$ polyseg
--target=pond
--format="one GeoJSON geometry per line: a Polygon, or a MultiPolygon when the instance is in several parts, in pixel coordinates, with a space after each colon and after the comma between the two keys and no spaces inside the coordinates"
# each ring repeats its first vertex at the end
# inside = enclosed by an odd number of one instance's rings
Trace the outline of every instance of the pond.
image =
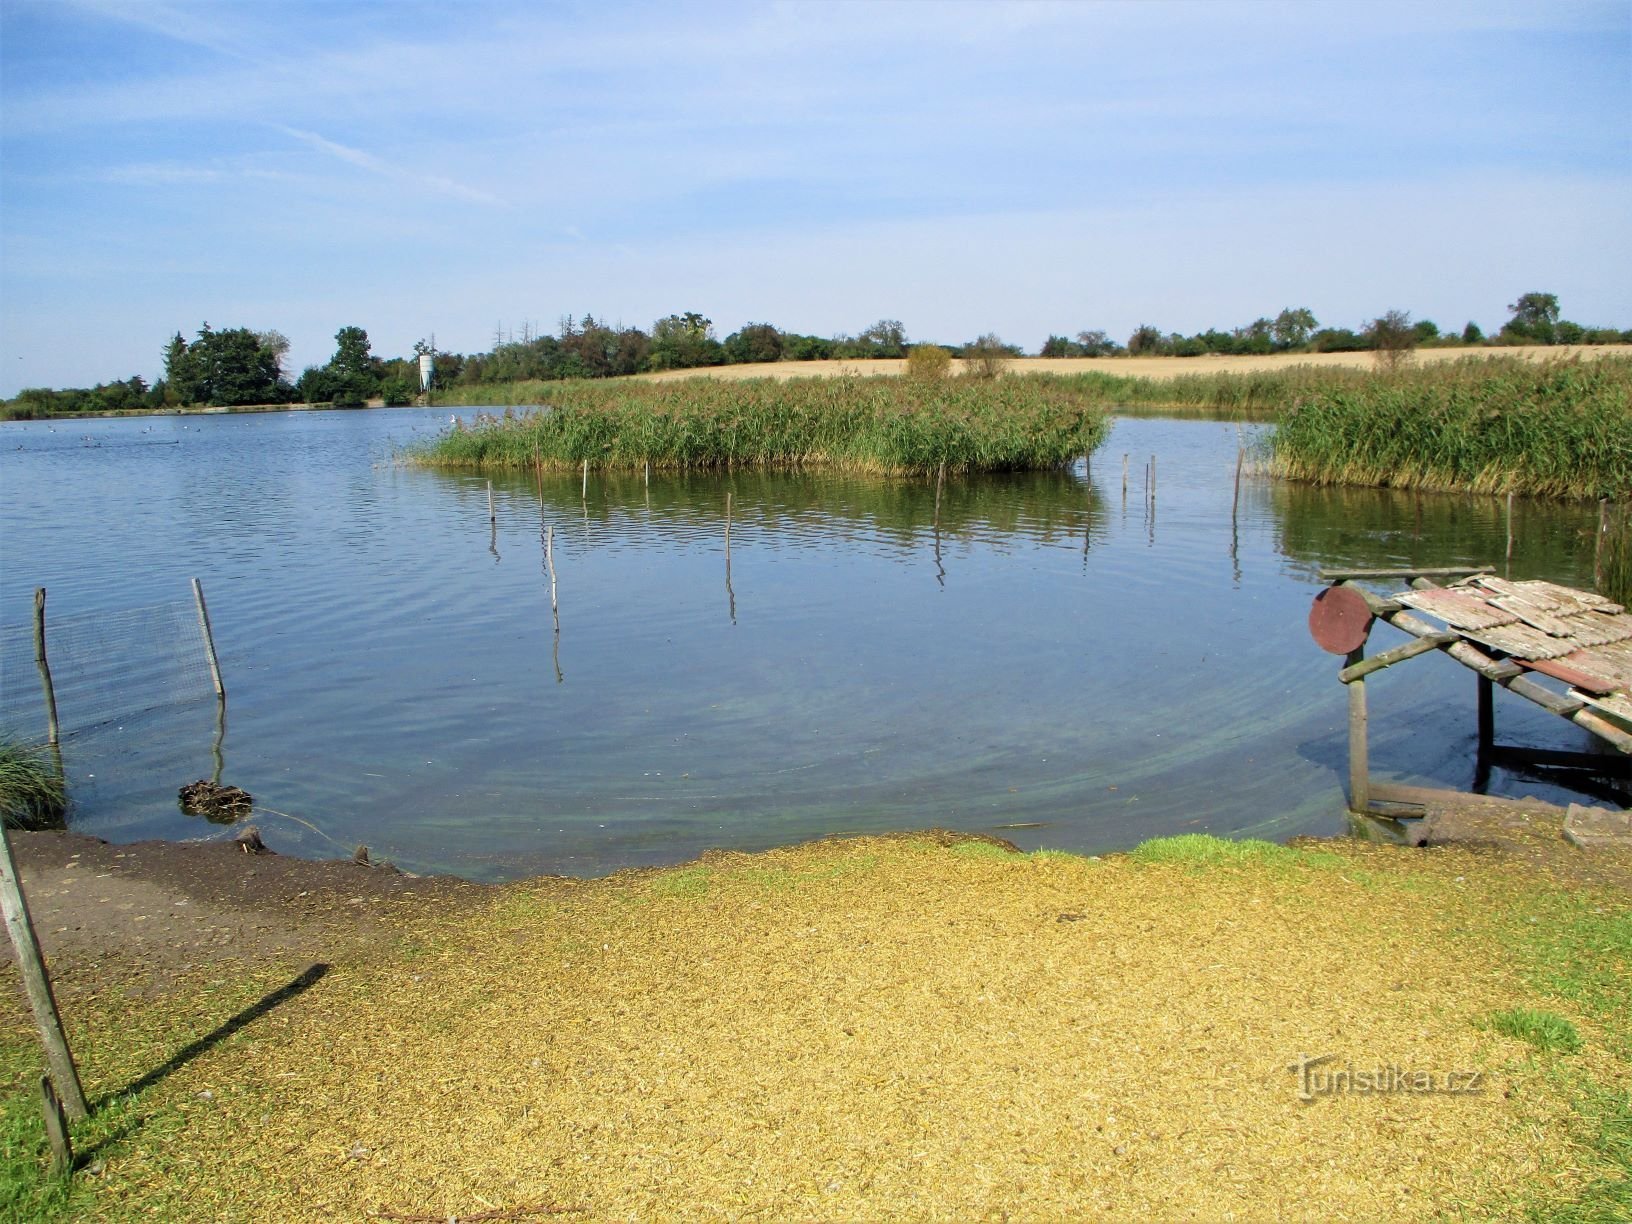
{"type": "MultiPolygon", "coordinates": [[[[317,858],[349,853],[357,843],[405,868],[496,880],[549,872],[585,875],[685,860],[710,847],[754,849],[832,834],[946,826],[1090,854],[1181,831],[1272,837],[1343,831],[1346,738],[1339,661],[1315,648],[1304,625],[1320,567],[1500,563],[1517,576],[1591,585],[1594,514],[1585,508],[1521,502],[1509,563],[1503,504],[1495,499],[1321,490],[1246,477],[1234,514],[1236,455],[1262,428],[1205,421],[1121,417],[1088,471],[948,480],[938,502],[935,483],[816,475],[636,475],[496,478],[491,526],[486,479],[402,466],[397,451],[448,426],[447,408],[8,423],[0,432],[0,621],[5,627],[0,716],[12,731],[44,738],[30,630],[34,588],[45,587],[75,829],[118,841],[231,836],[177,808],[179,786],[212,774],[255,795],[257,824],[274,849],[317,858]],[[230,700],[220,729],[188,586],[195,575],[205,590],[230,700]],[[560,629],[553,624],[541,528],[552,528],[560,629]],[[1156,456],[1155,509],[1146,498],[1146,462],[1156,456]]],[[[1474,677],[1437,655],[1384,675],[1371,686],[1375,775],[1464,788],[1473,778],[1474,677]]],[[[1497,725],[1503,741],[1581,749],[1585,734],[1501,693],[1497,725]]],[[[1496,770],[1493,792],[1560,797],[1549,780],[1496,770]]]]}

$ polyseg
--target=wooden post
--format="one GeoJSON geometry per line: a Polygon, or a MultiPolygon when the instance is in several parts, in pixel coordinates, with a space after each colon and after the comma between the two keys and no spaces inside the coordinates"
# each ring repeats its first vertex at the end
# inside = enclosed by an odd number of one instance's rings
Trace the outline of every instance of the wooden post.
{"type": "MultiPolygon", "coordinates": [[[[1368,719],[1364,679],[1356,679],[1348,685],[1350,810],[1359,813],[1368,811],[1370,802],[1367,734],[1368,719]]],[[[1347,656],[1346,665],[1352,666],[1362,662],[1365,656],[1363,644],[1347,656]]]]}
{"type": "Polygon", "coordinates": [[[581,498],[587,501],[587,486],[588,462],[587,458],[583,461],[582,470],[582,483],[581,498]]]}
{"type": "Polygon", "coordinates": [[[938,469],[933,522],[938,531],[939,518],[945,474],[945,464],[943,460],[938,469]]]}
{"type": "Polygon", "coordinates": [[[495,510],[493,488],[491,478],[487,482],[487,498],[488,502],[490,523],[496,524],[496,514],[495,510]]]}
{"type": "Polygon", "coordinates": [[[60,1176],[72,1170],[73,1155],[66,1112],[49,1076],[43,1074],[40,1078],[40,1093],[46,1133],[52,1153],[52,1171],[60,1176]]]}
{"type": "Polygon", "coordinates": [[[726,495],[724,537],[725,556],[729,581],[729,571],[731,555],[730,541],[732,512],[732,494],[729,490],[726,495]]]}
{"type": "Polygon", "coordinates": [[[1123,457],[1122,466],[1122,499],[1125,505],[1127,493],[1129,469],[1129,456],[1126,452],[1123,457]]]}
{"type": "Polygon", "coordinates": [[[545,547],[545,554],[550,586],[550,592],[552,615],[556,621],[556,632],[559,630],[556,573],[553,561],[553,523],[546,528],[545,547]]]}
{"type": "MultiPolygon", "coordinates": [[[[1603,551],[1606,537],[1609,530],[1609,500],[1603,497],[1600,501],[1600,518],[1595,550],[1595,587],[1602,591],[1603,583],[1603,551]]],[[[43,599],[43,590],[37,596],[37,604],[43,599]]]]}
{"type": "Polygon", "coordinates": [[[48,743],[52,746],[59,744],[59,724],[53,684],[47,659],[45,639],[45,607],[46,591],[44,587],[36,589],[34,601],[34,641],[37,666],[40,674],[46,707],[48,730],[48,743]]]}
{"type": "Polygon", "coordinates": [[[1149,476],[1149,495],[1152,506],[1154,506],[1156,499],[1156,456],[1153,454],[1150,461],[1149,476]]]}
{"type": "Polygon", "coordinates": [[[1493,682],[1488,676],[1480,675],[1477,678],[1478,704],[1478,754],[1483,756],[1489,753],[1494,743],[1493,690],[1493,682]]]}
{"type": "Polygon", "coordinates": [[[195,577],[191,581],[214,688],[220,701],[226,697],[206,604],[199,579],[195,577]]]}
{"type": "Polygon", "coordinates": [[[1235,515],[1238,507],[1242,473],[1244,461],[1244,447],[1238,447],[1238,456],[1235,470],[1234,489],[1234,498],[1232,504],[1232,520],[1235,515]]]}
{"type": "Polygon", "coordinates": [[[1506,545],[1505,558],[1507,562],[1511,562],[1514,541],[1513,520],[1514,494],[1510,491],[1507,496],[1506,503],[1506,545]]]}
{"type": "Polygon", "coordinates": [[[77,1121],[88,1117],[89,1111],[62,1025],[44,960],[40,951],[4,824],[0,820],[0,906],[17,958],[17,963],[46,1053],[47,1061],[69,1117],[77,1121]]]}

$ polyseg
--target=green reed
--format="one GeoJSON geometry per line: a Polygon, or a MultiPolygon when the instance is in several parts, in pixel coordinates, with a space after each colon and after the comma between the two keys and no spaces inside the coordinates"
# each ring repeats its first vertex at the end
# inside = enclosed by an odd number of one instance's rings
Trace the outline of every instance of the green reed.
{"type": "Polygon", "coordinates": [[[1097,447],[1108,429],[1105,414],[1077,389],[1048,376],[1019,376],[988,381],[954,380],[931,383],[888,377],[803,379],[563,382],[540,386],[547,410],[481,416],[473,428],[456,427],[409,455],[410,462],[450,469],[574,468],[587,461],[595,469],[799,468],[808,466],[859,472],[904,473],[1044,470],[1063,467],[1097,447]]]}
{"type": "Polygon", "coordinates": [[[67,792],[61,773],[44,749],[27,743],[7,733],[0,732],[0,818],[10,828],[37,829],[60,826],[67,806],[67,792]]]}
{"type": "Polygon", "coordinates": [[[1376,376],[1362,385],[1303,392],[1280,417],[1271,443],[1270,469],[1275,475],[1317,483],[1372,485],[1434,490],[1524,494],[1564,498],[1632,497],[1632,361],[1607,358],[1589,362],[1498,360],[1461,362],[1376,376]]]}

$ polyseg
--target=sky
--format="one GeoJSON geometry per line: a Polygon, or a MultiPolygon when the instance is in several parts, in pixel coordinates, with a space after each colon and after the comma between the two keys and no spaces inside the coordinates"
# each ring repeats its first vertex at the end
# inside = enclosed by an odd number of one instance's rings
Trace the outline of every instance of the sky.
{"type": "Polygon", "coordinates": [[[1123,340],[1141,323],[1187,333],[1307,306],[1324,325],[1355,327],[1392,308],[1459,330],[1471,320],[1494,332],[1520,293],[1556,292],[1566,319],[1632,329],[1632,0],[1605,3],[1231,2],[538,3],[0,0],[0,393],[159,375],[167,338],[210,326],[281,330],[291,340],[290,373],[329,359],[340,326],[364,326],[378,356],[406,355],[421,337],[445,351],[486,351],[498,332],[555,331],[565,314],[646,328],[667,313],[702,312],[721,338],[750,321],[828,337],[898,318],[911,339],[959,343],[989,331],[1034,353],[1048,335],[1101,329],[1123,340]]]}

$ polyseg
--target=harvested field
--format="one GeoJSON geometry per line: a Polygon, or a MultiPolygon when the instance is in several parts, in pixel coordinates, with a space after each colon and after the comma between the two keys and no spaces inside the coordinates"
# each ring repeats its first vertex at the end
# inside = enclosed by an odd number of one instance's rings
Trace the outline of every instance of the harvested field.
{"type": "MultiPolygon", "coordinates": [[[[55,931],[49,898],[38,907],[91,1097],[111,1095],[70,1196],[28,1180],[39,1128],[23,1098],[37,1058],[14,981],[4,997],[4,1072],[12,1094],[6,1137],[13,1210],[177,1219],[543,1218],[550,1208],[581,1218],[903,1218],[1408,1219],[1626,1205],[1613,1138],[1632,1070],[1632,923],[1625,860],[1567,858],[1545,837],[1534,854],[1397,849],[1346,841],[1297,848],[1177,838],[1106,860],[1012,853],[990,842],[924,835],[826,842],[590,881],[541,879],[479,893],[379,892],[366,868],[286,902],[363,913],[377,930],[371,939],[317,943],[328,969],[277,951],[199,964],[150,999],[118,950],[88,959],[93,929],[55,931]],[[1322,1072],[1399,1068],[1389,1091],[1360,1091],[1357,1078],[1300,1081],[1292,1066],[1329,1055],[1322,1072]],[[1539,1050],[1524,1019],[1534,1011],[1579,1037],[1576,1049],[1539,1050]]],[[[281,909],[292,875],[254,904],[281,909]]],[[[51,869],[44,842],[24,876],[51,869]]]]}
{"type": "MultiPolygon", "coordinates": [[[[1252,356],[1211,355],[1192,357],[1020,358],[1009,361],[1008,369],[1015,373],[1062,374],[1095,373],[1160,380],[1192,375],[1277,372],[1299,367],[1354,369],[1376,369],[1376,361],[1371,352],[1339,352],[1335,353],[1287,353],[1252,356]]],[[[674,370],[633,376],[639,380],[666,381],[695,377],[726,379],[825,377],[852,375],[900,374],[906,363],[901,359],[869,359],[746,364],[694,370],[674,370]]],[[[1632,345],[1423,348],[1411,354],[1413,364],[1429,365],[1466,358],[1504,357],[1543,361],[1574,357],[1590,360],[1605,356],[1632,356],[1632,345]]],[[[955,359],[950,366],[952,375],[962,374],[965,363],[955,359]]]]}

